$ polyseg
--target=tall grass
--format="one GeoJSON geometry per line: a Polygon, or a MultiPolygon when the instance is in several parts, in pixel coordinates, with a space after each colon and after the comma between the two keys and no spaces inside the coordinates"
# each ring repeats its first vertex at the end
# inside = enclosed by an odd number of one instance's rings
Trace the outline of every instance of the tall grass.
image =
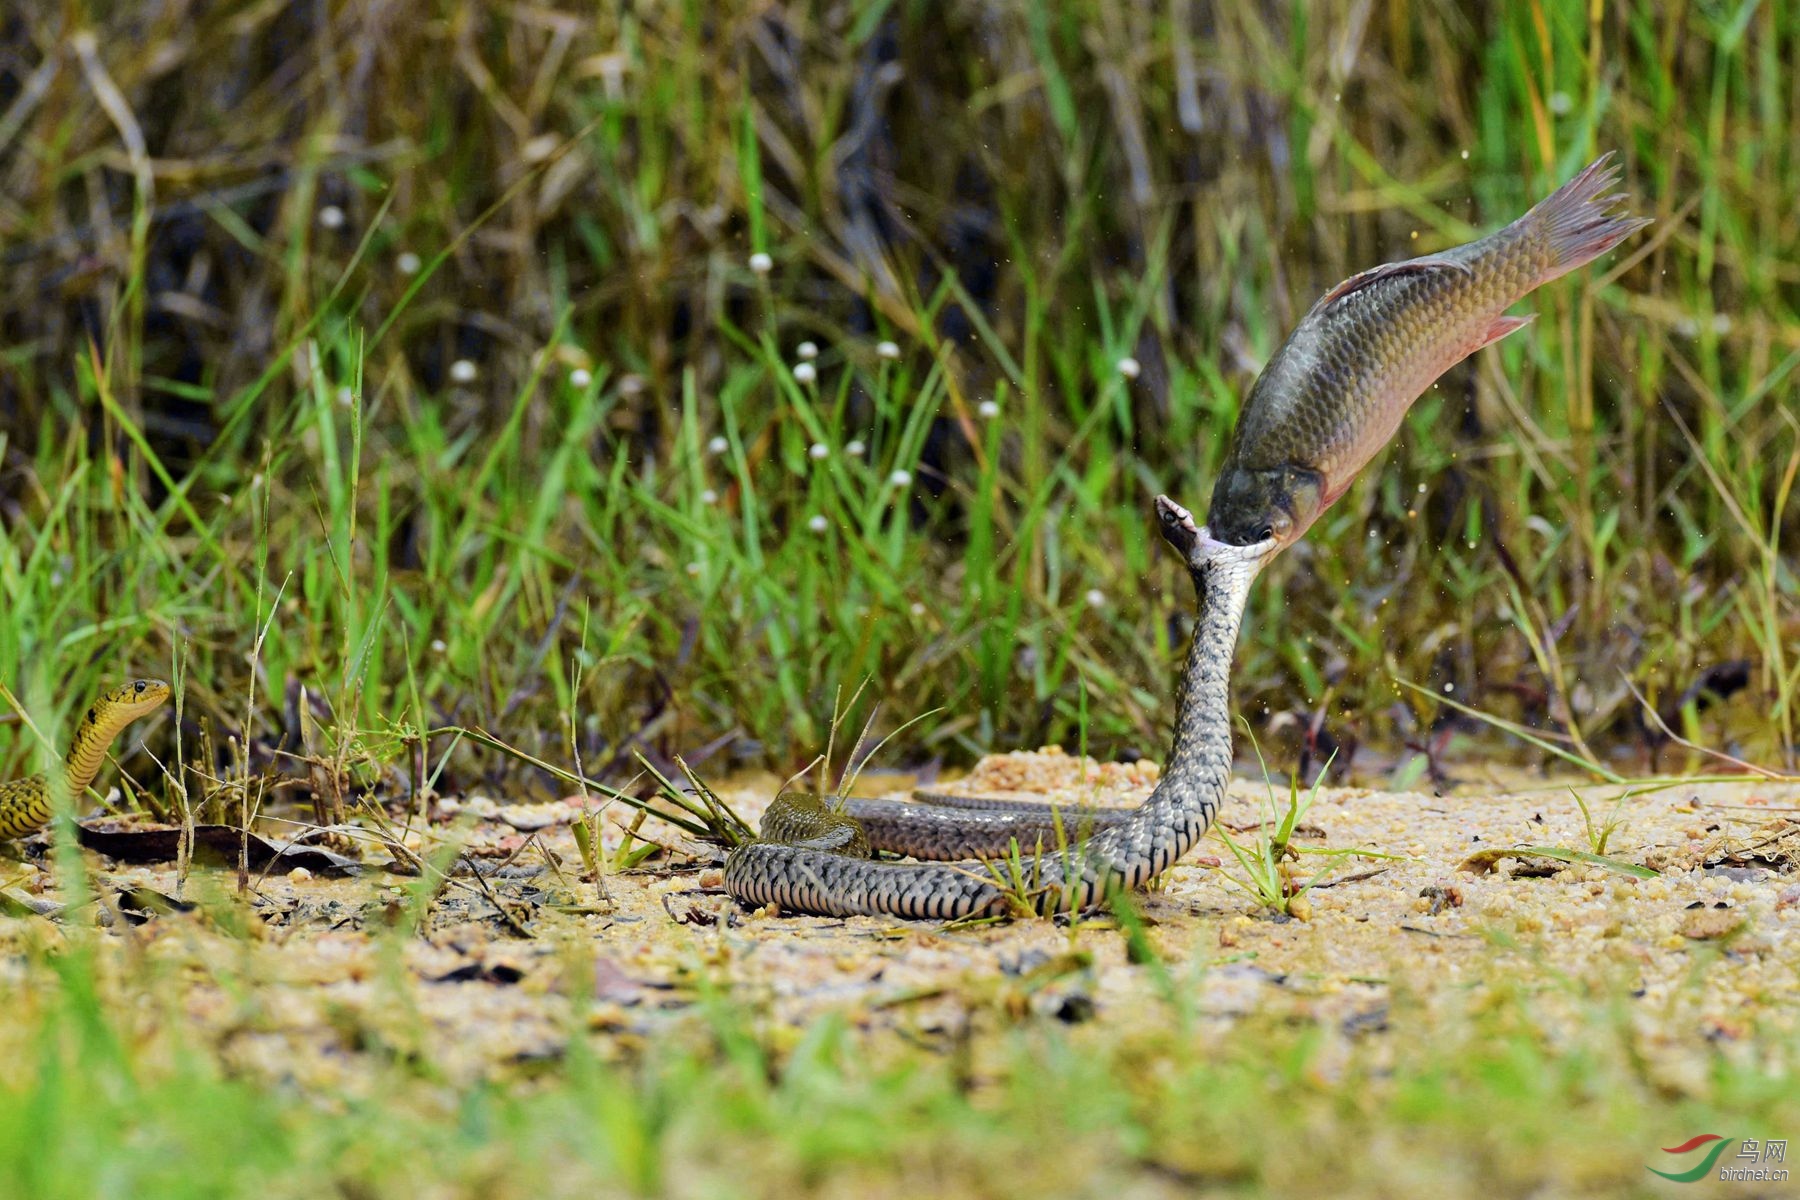
{"type": "Polygon", "coordinates": [[[1798,718],[1794,367],[1800,363],[1800,225],[1779,198],[1800,193],[1796,6],[1538,3],[1480,8],[1421,0],[1377,6],[918,5],[875,2],[840,6],[728,4],[598,12],[363,4],[91,10],[57,3],[9,17],[0,75],[0,402],[5,404],[0,676],[72,706],[106,678],[191,656],[190,711],[260,747],[310,737],[376,762],[443,722],[487,725],[548,750],[573,711],[588,763],[623,764],[636,738],[684,749],[735,730],[735,754],[790,763],[818,742],[834,686],[872,677],[895,718],[941,706],[914,753],[1069,739],[1085,684],[1097,749],[1158,751],[1185,587],[1151,535],[1146,499],[1159,489],[1202,504],[1234,412],[1257,368],[1319,291],[1358,268],[1453,243],[1516,215],[1602,148],[1622,153],[1634,206],[1659,224],[1604,263],[1525,302],[1538,323],[1447,377],[1384,458],[1258,591],[1237,679],[1250,714],[1322,707],[1375,744],[1437,719],[1395,677],[1607,747],[1637,738],[1626,678],[1668,707],[1715,661],[1752,660],[1748,697],[1688,718],[1698,737],[1791,762],[1798,718]],[[241,730],[250,648],[265,625],[254,727],[241,730]],[[822,347],[802,382],[800,342],[822,347]]]}

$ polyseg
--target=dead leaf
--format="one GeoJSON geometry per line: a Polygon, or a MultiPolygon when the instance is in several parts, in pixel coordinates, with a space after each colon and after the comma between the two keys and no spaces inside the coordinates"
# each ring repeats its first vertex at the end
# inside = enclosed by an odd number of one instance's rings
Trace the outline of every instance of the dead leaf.
{"type": "Polygon", "coordinates": [[[629,1006],[637,1004],[643,999],[645,989],[643,984],[629,975],[615,960],[602,956],[597,956],[594,962],[593,977],[594,987],[593,996],[595,1000],[629,1006]]]}
{"type": "Polygon", "coordinates": [[[1560,868],[1530,861],[1535,859],[1567,865],[1593,865],[1636,878],[1657,878],[1658,872],[1648,867],[1593,853],[1546,846],[1515,846],[1504,848],[1485,849],[1469,856],[1458,866],[1460,870],[1483,874],[1491,872],[1502,859],[1512,858],[1520,861],[1521,865],[1514,875],[1543,877],[1555,874],[1560,868]]]}
{"type": "MultiPolygon", "coordinates": [[[[360,873],[364,866],[356,860],[314,847],[273,843],[255,834],[222,825],[196,825],[194,831],[193,855],[197,861],[226,866],[236,866],[241,848],[246,850],[250,868],[259,869],[278,858],[283,868],[304,867],[316,873],[347,875],[360,873]]],[[[174,827],[156,827],[85,824],[77,826],[80,845],[121,861],[140,864],[174,861],[177,857],[181,831],[174,827]]]]}
{"type": "Polygon", "coordinates": [[[430,979],[435,983],[483,982],[504,985],[515,985],[524,978],[524,970],[505,962],[490,964],[479,962],[472,962],[430,979]]]}

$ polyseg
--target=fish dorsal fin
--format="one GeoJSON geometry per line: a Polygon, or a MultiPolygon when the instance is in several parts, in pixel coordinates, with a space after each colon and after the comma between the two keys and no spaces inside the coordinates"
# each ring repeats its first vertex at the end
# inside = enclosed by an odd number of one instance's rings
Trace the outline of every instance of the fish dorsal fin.
{"type": "Polygon", "coordinates": [[[1380,265],[1355,275],[1336,286],[1323,296],[1317,304],[1322,307],[1374,283],[1398,275],[1448,270],[1458,271],[1473,275],[1472,269],[1461,261],[1444,256],[1425,256],[1408,260],[1380,265]]]}

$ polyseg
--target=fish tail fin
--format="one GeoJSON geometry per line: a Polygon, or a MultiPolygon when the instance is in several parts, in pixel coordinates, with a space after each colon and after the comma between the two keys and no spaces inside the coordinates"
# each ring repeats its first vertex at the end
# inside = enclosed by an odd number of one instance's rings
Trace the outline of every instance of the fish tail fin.
{"type": "Polygon", "coordinates": [[[1613,153],[1608,151],[1524,215],[1519,222],[1548,251],[1543,283],[1583,266],[1609,250],[1636,231],[1652,223],[1652,218],[1635,218],[1612,211],[1629,195],[1612,191],[1619,181],[1619,167],[1612,162],[1613,153]]]}

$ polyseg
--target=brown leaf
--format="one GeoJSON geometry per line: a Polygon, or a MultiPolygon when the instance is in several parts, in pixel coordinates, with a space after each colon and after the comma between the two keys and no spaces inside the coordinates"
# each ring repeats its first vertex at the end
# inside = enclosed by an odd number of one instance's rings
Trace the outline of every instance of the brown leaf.
{"type": "MultiPolygon", "coordinates": [[[[342,875],[358,873],[363,866],[355,860],[314,847],[275,844],[253,833],[246,835],[240,830],[224,825],[197,825],[194,830],[193,856],[198,861],[227,866],[237,865],[240,849],[246,850],[249,866],[256,870],[278,859],[282,868],[304,867],[314,872],[342,875]]],[[[80,845],[124,862],[141,863],[173,862],[177,857],[181,831],[174,827],[117,826],[96,823],[77,825],[80,845]]]]}
{"type": "Polygon", "coordinates": [[[593,979],[594,987],[593,998],[598,1001],[626,1005],[635,1005],[643,999],[645,989],[643,984],[633,978],[613,959],[598,955],[594,962],[593,979]]]}

